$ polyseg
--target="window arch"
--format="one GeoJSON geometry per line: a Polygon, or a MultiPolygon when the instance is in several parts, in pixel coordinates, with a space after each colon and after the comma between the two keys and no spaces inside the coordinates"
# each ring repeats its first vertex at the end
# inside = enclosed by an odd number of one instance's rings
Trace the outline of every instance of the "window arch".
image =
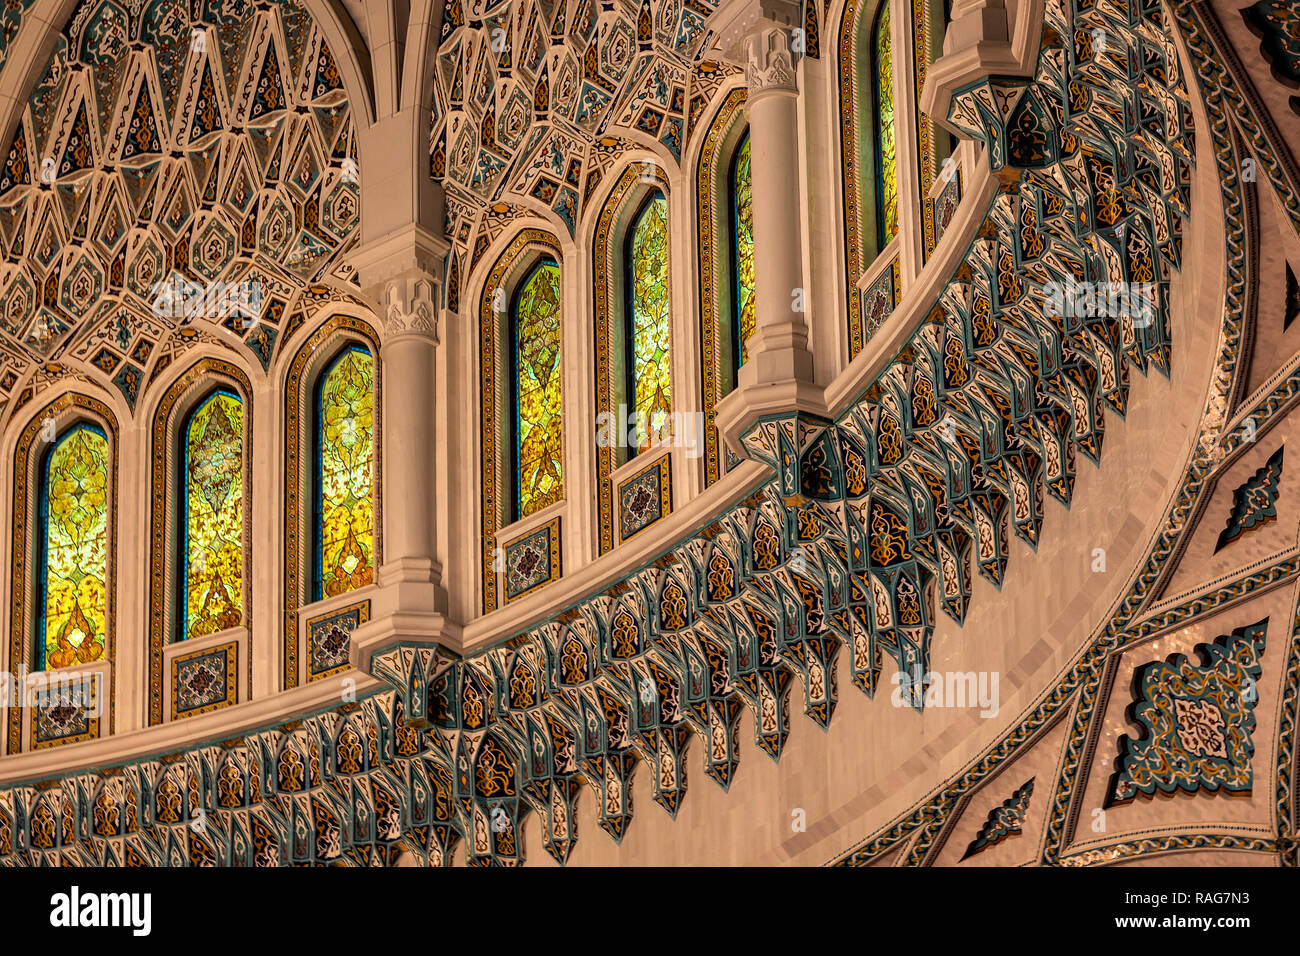
{"type": "Polygon", "coordinates": [[[631,221],[625,240],[625,366],[626,382],[624,396],[630,412],[636,413],[638,441],[629,443],[629,457],[650,447],[671,413],[671,373],[670,366],[671,332],[670,286],[667,215],[667,202],[661,190],[655,190],[648,195],[631,221]]]}
{"type": "Polygon", "coordinates": [[[898,232],[898,195],[896,122],[890,13],[892,0],[882,0],[871,33],[870,47],[872,54],[872,100],[875,125],[874,150],[876,185],[876,220],[878,249],[883,249],[898,232]]]}
{"type": "Polygon", "coordinates": [[[730,258],[733,296],[733,368],[737,371],[748,359],[747,343],[755,328],[755,284],[753,238],[753,211],[750,166],[751,157],[749,132],[747,128],[732,157],[728,177],[731,226],[730,258]]]}
{"type": "Polygon", "coordinates": [[[553,258],[543,257],[531,269],[515,290],[511,303],[509,345],[511,352],[510,373],[512,481],[511,520],[524,518],[564,498],[561,333],[562,320],[559,266],[553,258]]]}
{"type": "Polygon", "coordinates": [[[508,526],[562,502],[565,494],[563,403],[562,250],[557,236],[541,228],[525,228],[515,234],[493,262],[478,295],[479,329],[481,551],[482,606],[485,613],[498,607],[507,570],[502,561],[511,542],[497,537],[508,526]]]}
{"type": "Polygon", "coordinates": [[[243,624],[245,495],[244,490],[244,408],[242,399],[230,389],[219,386],[198,402],[183,421],[181,431],[180,549],[178,639],[192,639],[243,624]]]}
{"type": "Polygon", "coordinates": [[[98,425],[83,421],[68,428],[42,455],[38,489],[39,499],[38,556],[35,614],[35,669],[43,671],[104,660],[107,652],[110,451],[108,437],[98,425]]]}
{"type": "MultiPolygon", "coordinates": [[[[32,749],[98,737],[101,725],[111,733],[114,723],[116,581],[118,419],[112,408],[101,399],[74,391],[63,391],[30,417],[19,433],[13,451],[9,504],[12,525],[8,595],[9,620],[7,673],[12,675],[67,667],[77,671],[78,685],[105,703],[104,723],[92,722],[84,734],[44,736],[34,732],[28,743],[32,749]]],[[[24,727],[33,710],[10,706],[7,715],[7,753],[15,754],[25,749],[24,727]]]]}
{"type": "MultiPolygon", "coordinates": [[[[705,485],[715,482],[740,459],[723,447],[716,426],[716,404],[735,387],[744,356],[739,345],[744,304],[738,311],[736,303],[740,289],[740,251],[753,252],[747,246],[738,246],[737,211],[748,205],[743,190],[736,190],[737,182],[748,184],[745,174],[748,157],[740,158],[742,144],[748,152],[748,130],[743,113],[748,91],[742,86],[733,89],[724,96],[704,135],[697,164],[695,193],[699,270],[699,313],[702,401],[705,418],[703,464],[705,485]]],[[[739,221],[752,225],[752,216],[739,221]]]]}
{"type": "MultiPolygon", "coordinates": [[[[887,264],[880,259],[900,231],[900,218],[906,218],[905,197],[901,192],[897,105],[912,93],[912,73],[906,62],[897,63],[892,38],[895,15],[912,16],[913,10],[904,6],[894,11],[892,0],[845,0],[838,35],[841,158],[844,170],[843,185],[849,360],[856,356],[893,308],[901,289],[900,252],[896,245],[887,264]],[[876,270],[870,289],[863,286],[864,276],[876,270]]],[[[907,162],[914,161],[916,153],[909,146],[907,162]]]]}
{"type": "Polygon", "coordinates": [[[319,376],[314,393],[314,443],[313,600],[336,596],[373,583],[375,570],[374,454],[375,450],[374,361],[370,351],[355,343],[344,347],[319,376]]]}
{"type": "Polygon", "coordinates": [[[283,602],[282,683],[287,690],[333,671],[322,656],[313,655],[311,619],[302,617],[303,607],[331,597],[326,585],[335,579],[322,553],[325,491],[333,492],[331,500],[349,512],[348,518],[335,511],[335,526],[352,531],[356,539],[349,543],[346,530],[341,536],[342,544],[329,552],[343,568],[337,583],[360,588],[372,584],[383,561],[383,369],[379,336],[371,320],[348,311],[325,316],[310,334],[298,342],[284,375],[283,514],[283,602]],[[333,475],[353,464],[360,470],[367,457],[370,471],[347,475],[343,482],[321,482],[323,470],[333,475]],[[334,442],[343,442],[335,463],[321,453],[334,442]],[[357,389],[363,378],[370,395],[362,396],[357,389]],[[359,551],[368,559],[369,581],[359,551]],[[367,448],[357,447],[368,435],[370,442],[367,448]],[[331,400],[322,414],[322,399],[331,400]],[[332,418],[328,408],[336,405],[332,418]]]}
{"type": "MultiPolygon", "coordinates": [[[[653,161],[631,159],[602,203],[595,229],[592,252],[597,429],[595,437],[597,544],[600,555],[614,548],[616,524],[614,473],[663,440],[674,428],[671,357],[673,320],[667,176],[653,161]]],[[[670,451],[655,451],[656,461],[636,468],[657,469],[648,482],[659,486],[660,516],[670,511],[670,451]]],[[[725,276],[725,254],[716,273],[725,276]]]]}

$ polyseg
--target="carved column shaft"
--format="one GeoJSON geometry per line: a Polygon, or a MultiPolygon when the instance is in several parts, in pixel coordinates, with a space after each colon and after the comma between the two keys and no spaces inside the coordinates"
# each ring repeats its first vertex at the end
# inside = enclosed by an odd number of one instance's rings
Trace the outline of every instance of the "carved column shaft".
{"type": "MultiPolygon", "coordinates": [[[[446,617],[448,601],[442,582],[442,558],[438,541],[438,483],[435,479],[448,438],[439,431],[439,407],[446,399],[438,375],[440,278],[447,249],[446,239],[413,225],[361,247],[354,255],[364,288],[383,321],[385,333],[381,350],[383,413],[382,456],[384,551],[373,599],[371,618],[352,632],[351,660],[357,668],[392,681],[412,659],[403,655],[382,675],[372,665],[397,647],[457,645],[460,627],[446,617]]],[[[408,687],[399,679],[396,685],[405,695],[408,715],[425,707],[424,686],[408,687]]]]}
{"type": "Polygon", "coordinates": [[[440,579],[440,568],[436,560],[436,504],[433,492],[437,450],[435,356],[437,342],[435,316],[435,284],[429,276],[414,272],[387,281],[384,290],[385,323],[390,333],[382,349],[384,408],[384,494],[385,564],[429,561],[434,583],[440,579]]]}
{"type": "Polygon", "coordinates": [[[756,312],[756,327],[748,345],[749,360],[739,373],[742,387],[790,380],[811,382],[814,362],[808,347],[808,327],[803,309],[806,296],[803,288],[798,109],[798,95],[790,31],[767,20],[744,39],[744,51],[749,92],[748,106],[751,153],[756,312]]]}

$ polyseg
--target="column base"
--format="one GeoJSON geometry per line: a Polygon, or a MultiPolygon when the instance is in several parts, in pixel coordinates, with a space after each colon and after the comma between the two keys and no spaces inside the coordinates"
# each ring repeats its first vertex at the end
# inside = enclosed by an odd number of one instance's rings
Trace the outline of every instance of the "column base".
{"type": "Polygon", "coordinates": [[[357,669],[374,676],[388,678],[373,670],[374,659],[400,646],[441,647],[458,654],[462,641],[462,625],[447,617],[447,595],[440,582],[442,569],[429,558],[405,558],[384,564],[379,570],[377,591],[372,599],[372,616],[368,622],[356,628],[351,635],[350,661],[357,669]]]}
{"type": "Polygon", "coordinates": [[[787,418],[798,415],[821,419],[830,419],[823,388],[811,382],[794,379],[745,385],[742,378],[742,383],[717,403],[715,423],[723,440],[734,453],[743,457],[752,458],[744,438],[762,420],[772,418],[787,418]]]}

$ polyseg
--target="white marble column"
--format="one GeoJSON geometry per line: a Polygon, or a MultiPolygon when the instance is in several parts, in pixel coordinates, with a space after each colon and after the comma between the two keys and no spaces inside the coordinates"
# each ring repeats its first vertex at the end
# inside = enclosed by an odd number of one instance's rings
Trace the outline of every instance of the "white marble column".
{"type": "Polygon", "coordinates": [[[795,414],[825,415],[824,390],[815,383],[814,359],[807,310],[812,299],[807,284],[803,228],[807,167],[800,118],[799,66],[795,31],[802,30],[802,6],[793,0],[723,0],[708,21],[717,38],[713,47],[717,55],[744,68],[748,88],[747,105],[750,144],[755,280],[755,329],[747,343],[748,359],[739,371],[737,387],[717,404],[717,425],[724,440],[737,454],[747,454],[741,438],[762,418],[795,414]]]}
{"type": "Polygon", "coordinates": [[[438,343],[435,316],[435,295],[437,288],[432,277],[416,270],[383,283],[386,337],[381,350],[383,398],[384,566],[380,572],[381,586],[385,576],[441,586],[441,567],[435,557],[437,538],[435,497],[436,441],[435,349],[438,343]]]}
{"type": "Polygon", "coordinates": [[[812,382],[813,368],[806,317],[807,294],[802,271],[798,97],[790,30],[761,20],[744,40],[751,156],[756,312],[756,328],[748,344],[749,361],[740,370],[741,387],[793,381],[812,382]]]}
{"type": "Polygon", "coordinates": [[[448,603],[439,548],[439,473],[448,439],[439,432],[439,335],[438,324],[442,263],[448,247],[446,241],[414,224],[362,247],[354,255],[368,300],[374,303],[384,329],[380,350],[382,403],[381,490],[383,541],[370,620],[352,633],[352,661],[359,669],[370,672],[372,658],[396,646],[429,645],[458,646],[460,625],[448,618],[448,603]]]}

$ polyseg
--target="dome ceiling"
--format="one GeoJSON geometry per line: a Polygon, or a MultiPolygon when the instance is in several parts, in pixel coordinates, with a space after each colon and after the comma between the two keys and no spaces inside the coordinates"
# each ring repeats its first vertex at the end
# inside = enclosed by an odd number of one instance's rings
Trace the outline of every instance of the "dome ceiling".
{"type": "Polygon", "coordinates": [[[21,407],[46,381],[70,374],[112,382],[132,408],[144,385],[196,342],[213,341],[248,350],[266,368],[314,299],[342,296],[320,284],[350,277],[339,261],[358,224],[357,149],[349,107],[333,56],[307,11],[297,4],[187,3],[164,0],[129,7],[106,0],[87,0],[78,6],[57,40],[12,134],[0,177],[0,402],[21,407]],[[240,284],[259,319],[219,312],[211,301],[200,311],[158,304],[159,282],[240,284]],[[41,366],[28,381],[23,372],[33,364],[41,366]]]}
{"type": "MultiPolygon", "coordinates": [[[[608,170],[630,149],[652,150],[663,164],[680,164],[690,138],[708,123],[710,101],[736,68],[708,59],[712,40],[704,24],[716,5],[698,0],[645,0],[639,4],[602,0],[483,2],[448,0],[443,22],[434,93],[431,151],[432,174],[445,185],[447,237],[454,243],[448,271],[448,296],[456,305],[463,282],[505,225],[529,211],[549,219],[562,238],[572,238],[608,170]]],[[[817,14],[811,3],[805,17],[812,17],[815,39],[817,14]]]]}

